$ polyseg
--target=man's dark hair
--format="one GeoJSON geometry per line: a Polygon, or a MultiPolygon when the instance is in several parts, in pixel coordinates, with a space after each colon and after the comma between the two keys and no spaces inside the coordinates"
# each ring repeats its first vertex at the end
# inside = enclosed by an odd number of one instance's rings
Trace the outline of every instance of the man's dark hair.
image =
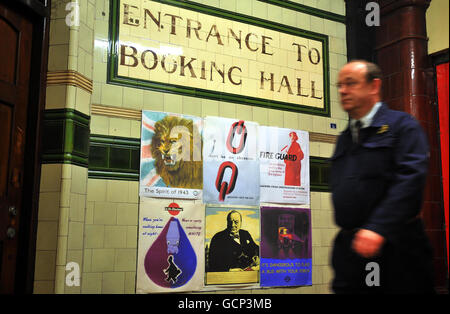
{"type": "Polygon", "coordinates": [[[242,216],[240,212],[235,210],[230,211],[227,215],[227,223],[230,219],[231,214],[236,213],[238,213],[240,217],[241,223],[242,221],[242,216]]]}
{"type": "Polygon", "coordinates": [[[379,66],[374,63],[364,60],[360,59],[356,59],[348,62],[348,63],[352,63],[356,62],[359,63],[363,63],[366,67],[366,81],[371,83],[374,79],[378,79],[382,80],[383,75],[381,70],[379,66]]]}

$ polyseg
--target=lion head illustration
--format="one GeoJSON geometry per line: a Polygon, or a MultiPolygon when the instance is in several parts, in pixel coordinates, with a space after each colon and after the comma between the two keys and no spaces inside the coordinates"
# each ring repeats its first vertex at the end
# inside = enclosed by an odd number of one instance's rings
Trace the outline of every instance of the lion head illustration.
{"type": "Polygon", "coordinates": [[[201,155],[202,151],[202,140],[197,127],[194,125],[192,120],[187,119],[174,116],[167,116],[155,123],[155,133],[152,139],[151,146],[151,151],[152,155],[155,160],[155,168],[157,173],[163,180],[166,185],[171,187],[197,189],[202,189],[202,178],[203,180],[201,155]]]}

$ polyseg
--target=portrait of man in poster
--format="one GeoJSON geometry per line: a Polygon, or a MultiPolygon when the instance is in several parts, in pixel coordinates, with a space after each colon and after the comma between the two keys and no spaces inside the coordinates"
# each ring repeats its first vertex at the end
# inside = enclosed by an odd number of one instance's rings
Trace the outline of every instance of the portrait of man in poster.
{"type": "Polygon", "coordinates": [[[211,240],[208,257],[208,270],[212,272],[238,271],[245,270],[255,270],[259,265],[259,247],[255,242],[250,234],[247,230],[241,229],[242,221],[242,215],[237,210],[231,210],[227,216],[227,228],[216,233],[211,240]]]}

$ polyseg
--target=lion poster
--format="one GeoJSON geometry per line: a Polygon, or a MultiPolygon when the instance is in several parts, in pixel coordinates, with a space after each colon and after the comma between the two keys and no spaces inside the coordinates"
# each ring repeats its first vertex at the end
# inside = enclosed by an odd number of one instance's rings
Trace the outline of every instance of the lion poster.
{"type": "Polygon", "coordinates": [[[202,199],[203,180],[202,149],[202,119],[199,117],[177,114],[143,110],[142,115],[141,140],[140,187],[140,196],[151,197],[185,199],[202,199]]]}

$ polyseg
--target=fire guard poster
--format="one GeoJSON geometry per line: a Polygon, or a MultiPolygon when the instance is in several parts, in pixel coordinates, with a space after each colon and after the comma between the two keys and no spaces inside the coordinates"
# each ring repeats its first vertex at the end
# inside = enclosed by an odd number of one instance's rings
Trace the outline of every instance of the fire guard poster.
{"type": "Polygon", "coordinates": [[[251,207],[235,206],[231,207],[207,206],[206,211],[205,250],[206,259],[205,264],[205,284],[218,286],[222,285],[243,284],[257,284],[259,281],[259,273],[260,255],[259,251],[260,239],[260,222],[259,207],[251,207]]]}
{"type": "Polygon", "coordinates": [[[259,181],[258,136],[258,124],[255,122],[224,118],[214,117],[206,117],[204,121],[203,143],[203,202],[211,204],[229,204],[254,206],[259,205],[259,196],[260,192],[259,181]]]}
{"type": "Polygon", "coordinates": [[[204,269],[204,221],[205,213],[204,206],[199,201],[185,200],[168,200],[141,198],[139,220],[139,232],[137,278],[136,289],[137,293],[196,291],[203,289],[204,269]]]}
{"type": "Polygon", "coordinates": [[[202,187],[202,163],[201,152],[202,140],[201,136],[202,128],[202,119],[199,117],[144,110],[142,114],[141,141],[140,186],[140,196],[168,198],[195,199],[201,199],[202,187]]]}
{"type": "Polygon", "coordinates": [[[312,250],[310,209],[296,208],[261,207],[261,272],[260,283],[263,287],[286,286],[312,285],[312,250]]]}
{"type": "Polygon", "coordinates": [[[310,200],[309,196],[310,190],[309,163],[309,134],[307,131],[295,130],[273,127],[261,126],[259,129],[259,156],[261,173],[260,178],[261,189],[260,194],[260,202],[296,204],[309,204],[310,200]]]}

